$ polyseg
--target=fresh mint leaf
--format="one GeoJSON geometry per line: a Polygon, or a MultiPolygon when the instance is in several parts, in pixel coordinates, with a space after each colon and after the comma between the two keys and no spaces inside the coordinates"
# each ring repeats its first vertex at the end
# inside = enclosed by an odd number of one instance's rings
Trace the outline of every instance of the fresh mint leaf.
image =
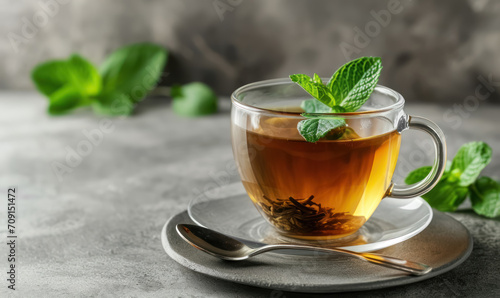
{"type": "MultiPolygon", "coordinates": [[[[405,180],[405,183],[409,185],[414,184],[420,181],[425,179],[430,172],[432,168],[431,166],[426,166],[419,168],[409,173],[405,180]]],[[[445,174],[449,172],[451,167],[451,163],[449,160],[446,164],[444,174],[445,172],[445,174]]]]}
{"type": "Polygon", "coordinates": [[[304,100],[301,104],[301,108],[307,113],[302,113],[301,115],[307,118],[311,118],[312,119],[303,120],[298,123],[298,130],[305,139],[310,142],[315,142],[328,135],[331,135],[333,140],[334,136],[340,137],[343,130],[334,131],[334,132],[330,134],[329,132],[338,128],[345,127],[346,123],[343,118],[327,116],[323,117],[316,115],[316,113],[340,113],[346,111],[342,108],[337,106],[331,108],[317,100],[313,99],[311,100],[304,100]]]}
{"type": "Polygon", "coordinates": [[[112,94],[121,93],[128,98],[131,103],[136,103],[142,100],[156,85],[160,78],[167,59],[167,51],[164,47],[150,43],[140,43],[123,47],[110,54],[99,69],[103,80],[103,91],[102,93],[104,97],[114,97],[112,94]]]}
{"type": "Polygon", "coordinates": [[[323,85],[323,82],[317,73],[314,73],[313,78],[313,82],[319,84],[323,85]]]}
{"type": "Polygon", "coordinates": [[[66,60],[53,60],[37,65],[32,72],[32,78],[38,90],[43,94],[49,97],[55,92],[63,87],[68,86],[76,90],[83,95],[91,96],[99,93],[101,89],[101,79],[95,67],[81,56],[75,54],[66,60]]]}
{"type": "Polygon", "coordinates": [[[349,112],[343,107],[339,106],[335,106],[331,108],[331,113],[344,113],[349,112]]]}
{"type": "Polygon", "coordinates": [[[426,166],[417,169],[409,173],[404,182],[409,185],[417,183],[425,179],[430,172],[432,168],[431,166],[426,166]]]}
{"type": "Polygon", "coordinates": [[[315,99],[309,99],[311,100],[306,100],[302,101],[301,106],[302,109],[307,113],[328,113],[331,111],[331,107],[329,107],[321,102],[315,99]]]}
{"type": "Polygon", "coordinates": [[[469,186],[474,182],[484,168],[488,165],[491,160],[492,154],[492,149],[485,142],[472,142],[464,145],[460,148],[453,160],[451,168],[452,173],[458,177],[460,186],[469,186]]]}
{"type": "MultiPolygon", "coordinates": [[[[312,100],[306,100],[302,102],[301,107],[305,112],[302,116],[308,116],[313,117],[318,115],[309,115],[316,113],[336,113],[353,112],[360,108],[370,96],[377,83],[382,68],[381,63],[381,59],[376,57],[364,57],[352,61],[341,67],[332,77],[325,87],[320,77],[315,72],[312,78],[304,74],[295,74],[290,76],[291,80],[299,85],[307,92],[319,102],[312,100]]],[[[302,136],[309,142],[315,142],[328,134],[328,129],[332,130],[341,127],[345,127],[345,120],[338,118],[334,120],[322,118],[309,119],[299,122],[298,129],[302,136]]],[[[333,132],[330,137],[338,136],[339,138],[343,135],[333,132]]]]}
{"type": "Polygon", "coordinates": [[[445,174],[443,177],[433,189],[427,193],[422,196],[430,205],[432,207],[438,210],[443,211],[455,211],[464,201],[466,199],[469,192],[468,188],[458,185],[458,183],[449,183],[445,174]]]}
{"type": "Polygon", "coordinates": [[[321,81],[321,80],[317,74],[314,75],[314,80],[307,75],[303,74],[293,74],[295,75],[290,75],[290,79],[299,85],[307,92],[316,99],[328,106],[331,107],[335,106],[335,100],[330,92],[326,87],[321,81]]]}
{"type": "MultiPolygon", "coordinates": [[[[422,196],[432,207],[442,211],[454,211],[466,199],[468,192],[468,188],[459,186],[458,181],[454,182],[450,182],[450,172],[446,172],[436,186],[430,191],[422,196]]],[[[430,166],[425,166],[413,171],[406,177],[405,182],[407,184],[413,184],[425,179],[433,167],[430,166]]]]}
{"type": "Polygon", "coordinates": [[[91,104],[96,112],[111,115],[127,115],[131,113],[135,103],[141,100],[158,82],[165,64],[167,56],[167,52],[163,47],[149,43],[142,43],[124,47],[112,53],[105,61],[100,70],[102,77],[94,66],[83,58],[77,55],[73,55],[67,60],[54,60],[43,63],[35,67],[32,73],[32,79],[38,90],[49,98],[49,114],[61,114],[78,107],[91,104]]]}
{"type": "Polygon", "coordinates": [[[123,116],[132,114],[134,105],[130,100],[124,93],[118,92],[109,92],[107,93],[98,95],[92,103],[92,107],[94,111],[99,114],[113,116],[123,116]]]}
{"type": "Polygon", "coordinates": [[[320,118],[315,118],[303,120],[299,122],[297,128],[302,136],[305,138],[307,142],[316,142],[323,137],[324,137],[332,130],[340,128],[345,126],[345,120],[341,118],[333,118],[335,119],[327,118],[320,118]]]}
{"type": "Polygon", "coordinates": [[[482,215],[486,217],[492,218],[500,216],[500,183],[488,177],[482,177],[477,179],[475,183],[470,186],[470,196],[473,208],[476,213],[482,215]]]}
{"type": "Polygon", "coordinates": [[[52,93],[49,99],[49,103],[48,112],[53,115],[58,115],[66,113],[71,110],[80,106],[86,105],[86,102],[79,91],[74,88],[70,86],[65,86],[56,91],[52,93]]]}
{"type": "MultiPolygon", "coordinates": [[[[495,217],[500,216],[500,183],[488,177],[482,177],[476,180],[480,173],[491,160],[492,150],[485,142],[471,142],[462,146],[457,153],[451,164],[447,163],[445,172],[436,186],[426,194],[422,196],[432,207],[442,211],[454,211],[469,195],[475,212],[486,217],[495,217]]],[[[416,183],[422,180],[428,175],[432,168],[429,166],[412,171],[405,180],[405,183],[410,184],[416,183]]]]}
{"type": "MultiPolygon", "coordinates": [[[[301,108],[306,112],[302,114],[302,115],[306,117],[310,114],[317,113],[345,113],[346,111],[344,108],[339,106],[329,107],[317,100],[313,99],[310,100],[306,100],[302,101],[301,106],[301,108]]],[[[313,115],[310,116],[313,117],[313,115]]]]}
{"type": "Polygon", "coordinates": [[[338,69],[327,84],[327,87],[335,99],[336,104],[342,106],[349,112],[353,112],[359,109],[366,101],[370,96],[374,89],[378,81],[382,68],[381,59],[377,57],[363,57],[349,62],[338,69]]]}
{"type": "Polygon", "coordinates": [[[49,113],[54,114],[61,114],[80,106],[88,105],[91,101],[91,97],[97,95],[101,90],[101,79],[95,67],[85,59],[78,55],[72,55],[68,60],[53,60],[37,65],[32,72],[32,79],[38,90],[49,98],[49,113]]]}
{"type": "Polygon", "coordinates": [[[171,90],[171,95],[173,99],[173,103],[172,104],[174,112],[179,115],[191,117],[211,114],[217,112],[217,97],[210,87],[200,82],[194,82],[181,86],[173,86],[171,90]]]}

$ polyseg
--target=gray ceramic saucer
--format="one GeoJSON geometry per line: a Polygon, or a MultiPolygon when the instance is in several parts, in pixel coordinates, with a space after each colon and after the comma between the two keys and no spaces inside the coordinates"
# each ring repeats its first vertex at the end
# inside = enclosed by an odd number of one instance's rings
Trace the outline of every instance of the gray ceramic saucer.
{"type": "Polygon", "coordinates": [[[164,226],[161,236],[163,246],[168,255],[182,265],[194,271],[217,278],[238,283],[277,290],[314,293],[321,293],[368,290],[389,287],[417,282],[446,272],[461,264],[471,253],[473,244],[471,236],[467,229],[459,222],[444,213],[434,210],[434,216],[429,226],[422,232],[416,236],[402,243],[377,251],[382,254],[421,262],[431,266],[435,269],[427,275],[418,277],[406,275],[397,271],[371,264],[354,258],[337,255],[300,256],[271,253],[264,254],[243,262],[228,262],[217,259],[192,247],[178,236],[174,226],[179,223],[193,223],[186,212],[175,215],[164,226]]]}

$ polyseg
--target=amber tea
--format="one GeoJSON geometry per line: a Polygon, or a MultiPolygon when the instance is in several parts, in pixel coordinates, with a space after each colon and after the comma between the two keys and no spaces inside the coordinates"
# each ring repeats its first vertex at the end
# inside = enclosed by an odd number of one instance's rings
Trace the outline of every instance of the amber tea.
{"type": "Polygon", "coordinates": [[[373,213],[388,189],[396,165],[400,144],[400,135],[385,118],[365,119],[361,121],[347,120],[347,128],[334,131],[316,143],[309,143],[304,140],[297,130],[298,119],[266,116],[262,115],[249,120],[245,127],[233,125],[232,129],[233,149],[244,187],[256,206],[264,217],[277,228],[292,237],[315,240],[343,237],[353,233],[359,229],[373,213]]]}

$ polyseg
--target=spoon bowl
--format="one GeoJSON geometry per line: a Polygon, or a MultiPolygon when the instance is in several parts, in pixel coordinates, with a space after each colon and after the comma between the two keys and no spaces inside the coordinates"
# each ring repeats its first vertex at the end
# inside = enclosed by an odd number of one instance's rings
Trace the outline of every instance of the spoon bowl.
{"type": "Polygon", "coordinates": [[[182,238],[193,246],[209,254],[222,259],[234,261],[248,259],[253,249],[241,242],[233,238],[212,230],[207,229],[199,226],[186,224],[178,224],[176,227],[178,233],[182,238]]]}

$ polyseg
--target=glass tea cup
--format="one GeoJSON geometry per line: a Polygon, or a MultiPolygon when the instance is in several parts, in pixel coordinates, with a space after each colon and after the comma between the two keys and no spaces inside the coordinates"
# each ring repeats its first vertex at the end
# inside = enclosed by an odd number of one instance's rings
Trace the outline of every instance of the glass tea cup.
{"type": "Polygon", "coordinates": [[[334,113],[325,115],[345,119],[347,126],[333,131],[315,143],[308,142],[298,133],[297,124],[306,119],[302,115],[301,102],[311,98],[301,87],[287,79],[277,79],[253,83],[237,89],[232,95],[231,127],[233,154],[246,192],[262,216],[280,232],[289,237],[311,240],[321,240],[341,238],[354,233],[368,220],[384,197],[411,198],[425,194],[437,184],[444,170],[446,158],[446,146],[444,134],[438,126],[425,118],[407,115],[403,110],[404,100],[400,94],[384,86],[377,86],[368,100],[358,111],[349,113],[334,113]],[[396,185],[392,180],[399,153],[402,132],[408,129],[416,129],[426,132],[432,137],[435,147],[435,160],[431,171],[424,180],[413,185],[396,185]]]}

